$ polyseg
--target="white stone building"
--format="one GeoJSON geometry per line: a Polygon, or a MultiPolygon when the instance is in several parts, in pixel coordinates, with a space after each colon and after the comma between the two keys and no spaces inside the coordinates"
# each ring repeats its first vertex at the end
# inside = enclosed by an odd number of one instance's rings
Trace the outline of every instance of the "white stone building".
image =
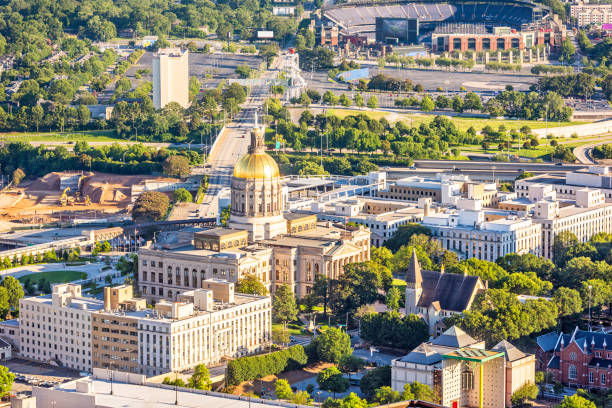
{"type": "Polygon", "coordinates": [[[103,309],[103,302],[93,298],[86,298],[81,295],[81,286],[73,284],[53,285],[53,291],[51,295],[24,298],[20,300],[20,354],[26,358],[46,363],[52,363],[82,371],[91,371],[92,367],[91,356],[92,352],[91,339],[92,326],[91,321],[91,313],[103,309]]]}
{"type": "Polygon", "coordinates": [[[424,218],[422,224],[430,228],[432,232],[432,236],[439,241],[444,249],[455,251],[461,259],[475,258],[494,262],[498,258],[510,253],[516,253],[520,254],[529,253],[540,255],[542,243],[541,226],[528,218],[522,218],[505,213],[495,214],[488,214],[482,209],[480,200],[460,199],[457,203],[457,209],[433,214],[424,218]]]}

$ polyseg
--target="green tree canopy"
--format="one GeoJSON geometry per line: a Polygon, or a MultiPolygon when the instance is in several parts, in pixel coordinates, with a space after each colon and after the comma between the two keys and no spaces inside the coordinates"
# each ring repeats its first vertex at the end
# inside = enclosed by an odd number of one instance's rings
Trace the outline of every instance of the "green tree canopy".
{"type": "Polygon", "coordinates": [[[289,286],[284,284],[275,291],[273,300],[272,311],[274,319],[282,323],[285,328],[288,322],[293,321],[297,318],[298,309],[297,308],[297,304],[293,292],[289,286]]]}
{"type": "Polygon", "coordinates": [[[247,274],[238,280],[236,287],[236,292],[257,295],[264,296],[268,295],[268,291],[263,282],[259,279],[257,275],[253,274],[247,274]]]}
{"type": "Polygon", "coordinates": [[[329,327],[320,335],[316,338],[316,347],[319,358],[323,361],[338,364],[342,361],[343,358],[352,354],[353,350],[351,346],[350,336],[342,330],[338,328],[329,327]]]}
{"type": "Polygon", "coordinates": [[[211,390],[212,384],[210,378],[209,370],[207,368],[204,364],[198,364],[194,369],[194,373],[190,378],[188,382],[188,387],[197,389],[202,390],[211,390]]]}
{"type": "Polygon", "coordinates": [[[133,207],[132,214],[133,219],[137,221],[158,221],[164,218],[167,214],[170,202],[168,197],[166,194],[156,191],[146,191],[139,195],[133,207]]]}

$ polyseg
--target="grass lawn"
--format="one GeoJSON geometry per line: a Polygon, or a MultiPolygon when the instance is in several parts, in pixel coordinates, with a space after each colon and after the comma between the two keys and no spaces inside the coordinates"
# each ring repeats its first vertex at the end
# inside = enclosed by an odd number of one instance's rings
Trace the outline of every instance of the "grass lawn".
{"type": "MultiPolygon", "coordinates": [[[[288,323],[287,325],[287,329],[290,335],[300,335],[309,334],[306,332],[301,332],[304,327],[294,322],[295,323],[288,323]]],[[[283,326],[282,323],[273,323],[272,326],[272,330],[282,330],[283,326]]]]}
{"type": "MultiPolygon", "coordinates": [[[[459,129],[464,131],[473,126],[476,130],[480,130],[487,125],[496,130],[502,124],[508,129],[519,129],[523,126],[527,124],[531,129],[546,128],[546,121],[516,120],[490,119],[482,118],[456,117],[449,117],[456,125],[459,129]]],[[[393,121],[402,120],[408,122],[413,126],[417,126],[424,122],[429,123],[436,115],[416,114],[398,114],[390,112],[380,111],[367,111],[347,109],[330,109],[329,112],[341,118],[351,115],[364,114],[377,120],[386,117],[393,121]]],[[[548,127],[550,128],[590,123],[588,122],[558,122],[548,121],[548,127]]]]}
{"type": "Polygon", "coordinates": [[[41,272],[23,276],[17,279],[22,283],[28,279],[32,281],[32,283],[37,284],[43,279],[47,279],[50,284],[61,283],[65,283],[77,280],[86,278],[87,276],[86,272],[75,271],[61,270],[56,271],[41,272]]]}
{"type": "Polygon", "coordinates": [[[56,132],[23,133],[17,132],[0,133],[0,141],[17,142],[72,142],[83,140],[90,142],[109,142],[122,141],[126,140],[115,136],[113,131],[105,130],[103,131],[69,132],[64,133],[56,132]]]}

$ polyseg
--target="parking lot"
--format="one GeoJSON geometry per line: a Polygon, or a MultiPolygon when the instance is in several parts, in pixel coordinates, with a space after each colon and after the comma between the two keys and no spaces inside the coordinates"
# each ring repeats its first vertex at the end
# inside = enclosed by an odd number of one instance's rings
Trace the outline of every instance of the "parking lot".
{"type": "Polygon", "coordinates": [[[59,383],[81,377],[78,371],[61,367],[43,364],[21,359],[13,359],[2,363],[16,376],[13,386],[12,391],[16,393],[22,392],[31,391],[32,385],[45,386],[52,386],[59,383]]]}

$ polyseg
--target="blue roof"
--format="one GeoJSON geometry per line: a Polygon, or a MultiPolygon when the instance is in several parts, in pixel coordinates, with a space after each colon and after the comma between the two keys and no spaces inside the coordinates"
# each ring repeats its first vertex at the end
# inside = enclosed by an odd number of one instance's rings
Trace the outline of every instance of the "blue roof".
{"type": "Polygon", "coordinates": [[[560,360],[558,356],[554,356],[549,362],[547,366],[547,368],[554,369],[559,369],[560,365],[560,360]]]}
{"type": "Polygon", "coordinates": [[[537,337],[536,341],[539,347],[545,352],[552,351],[557,343],[558,338],[559,334],[555,332],[551,332],[537,337]]]}

